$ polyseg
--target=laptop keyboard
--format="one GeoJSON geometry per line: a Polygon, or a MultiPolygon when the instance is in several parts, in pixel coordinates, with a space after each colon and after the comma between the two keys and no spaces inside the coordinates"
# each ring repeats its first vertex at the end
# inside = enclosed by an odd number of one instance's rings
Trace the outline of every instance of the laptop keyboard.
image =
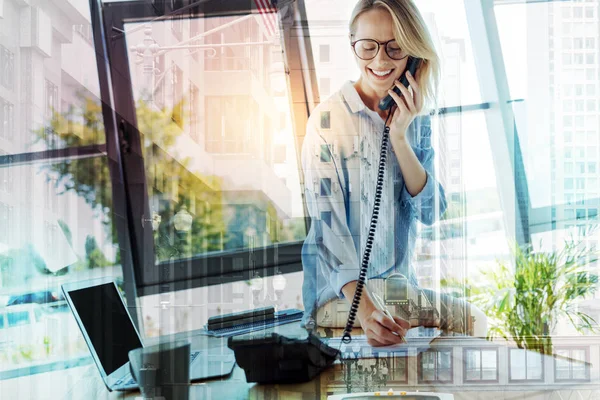
{"type": "MultiPolygon", "coordinates": [[[[130,374],[128,374],[122,378],[115,383],[115,386],[127,386],[136,385],[136,382],[130,374]]],[[[190,364],[197,358],[200,353],[199,351],[195,351],[195,352],[190,353],[190,364]]]]}

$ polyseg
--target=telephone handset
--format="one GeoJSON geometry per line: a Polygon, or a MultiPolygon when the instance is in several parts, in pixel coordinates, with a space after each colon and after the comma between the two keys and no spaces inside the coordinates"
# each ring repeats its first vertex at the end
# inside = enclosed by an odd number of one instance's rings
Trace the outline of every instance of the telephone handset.
{"type": "MultiPolygon", "coordinates": [[[[410,71],[410,72],[413,77],[416,76],[416,72],[421,62],[420,58],[411,57],[409,56],[405,70],[400,79],[400,81],[404,86],[408,88],[409,84],[408,80],[406,76],[406,71],[410,71]]],[[[394,101],[390,94],[385,97],[379,103],[379,108],[382,110],[388,110],[394,103],[394,101]]],[[[400,96],[402,96],[401,90],[394,86],[393,90],[400,96]]]]}
{"type": "MultiPolygon", "coordinates": [[[[389,112],[384,129],[381,148],[375,197],[372,215],[365,249],[354,295],[350,309],[346,326],[342,338],[342,342],[348,343],[352,340],[351,334],[359,307],[360,301],[367,277],[367,271],[370,257],[373,245],[375,232],[377,225],[382,193],[389,137],[389,128],[388,123],[393,113],[389,112]]],[[[406,87],[410,86],[406,77],[407,69],[414,77],[421,61],[419,58],[409,57],[405,70],[399,81],[406,87]]],[[[393,98],[389,95],[380,101],[379,106],[380,110],[389,110],[394,103],[393,98]]],[[[394,91],[402,97],[400,90],[394,86],[394,91]]]]}

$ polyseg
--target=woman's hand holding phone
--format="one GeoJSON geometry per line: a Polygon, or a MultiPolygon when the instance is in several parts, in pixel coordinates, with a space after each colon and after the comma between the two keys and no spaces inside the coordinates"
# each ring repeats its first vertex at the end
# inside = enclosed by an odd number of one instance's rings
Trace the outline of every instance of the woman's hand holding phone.
{"type": "Polygon", "coordinates": [[[413,77],[410,71],[406,71],[406,76],[413,93],[398,80],[393,83],[401,92],[403,96],[400,96],[391,89],[388,90],[388,94],[392,97],[395,103],[391,109],[393,114],[389,124],[390,130],[390,139],[393,142],[406,140],[406,132],[409,126],[415,118],[421,112],[423,105],[423,98],[421,90],[417,82],[419,78],[421,69],[417,69],[416,77],[413,77]]]}

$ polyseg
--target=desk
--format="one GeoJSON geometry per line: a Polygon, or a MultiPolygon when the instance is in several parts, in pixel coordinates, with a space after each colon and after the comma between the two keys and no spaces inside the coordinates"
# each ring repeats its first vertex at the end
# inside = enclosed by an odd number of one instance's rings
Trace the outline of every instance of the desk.
{"type": "MultiPolygon", "coordinates": [[[[563,357],[557,367],[557,358],[530,353],[528,369],[510,367],[522,350],[511,355],[510,345],[475,338],[445,337],[436,340],[432,345],[436,355],[423,360],[414,352],[409,351],[406,357],[387,357],[388,379],[384,386],[374,387],[377,383],[365,371],[373,370],[374,359],[353,360],[335,365],[309,383],[290,385],[259,385],[246,383],[244,371],[236,366],[231,375],[192,385],[190,399],[322,399],[326,399],[328,394],[346,393],[349,387],[352,392],[363,391],[365,386],[371,390],[390,388],[409,391],[429,391],[453,393],[456,399],[478,399],[484,398],[507,399],[519,398],[540,399],[600,399],[600,337],[558,338],[554,340],[556,349],[586,349],[587,364],[566,362],[563,357]],[[473,380],[474,372],[491,373],[485,365],[474,366],[470,352],[496,356],[495,380],[473,380]],[[563,374],[566,366],[567,375],[578,377],[580,365],[586,365],[587,380],[558,379],[557,373],[563,374]],[[531,378],[536,378],[534,360],[540,360],[542,379],[517,380],[523,371],[531,378]],[[433,371],[439,378],[448,378],[446,382],[440,379],[436,382],[422,380],[433,371]]],[[[13,400],[20,399],[134,399],[140,392],[109,392],[105,387],[94,364],[87,366],[23,377],[0,382],[0,398],[13,400]]],[[[172,336],[173,340],[189,339],[193,347],[213,348],[226,345],[226,339],[181,333],[172,336]]],[[[285,335],[300,335],[304,332],[297,323],[277,327],[278,332],[285,335]]],[[[342,334],[334,331],[334,335],[342,334]]]]}

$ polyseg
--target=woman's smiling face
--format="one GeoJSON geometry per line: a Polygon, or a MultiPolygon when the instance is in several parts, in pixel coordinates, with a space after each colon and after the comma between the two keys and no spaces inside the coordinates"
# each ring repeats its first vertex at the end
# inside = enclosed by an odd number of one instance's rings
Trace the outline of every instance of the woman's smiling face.
{"type": "MultiPolygon", "coordinates": [[[[398,60],[393,59],[388,56],[383,45],[381,45],[374,59],[368,60],[363,60],[355,55],[355,59],[361,72],[361,77],[358,84],[365,95],[374,100],[384,98],[388,93],[386,91],[394,86],[394,81],[400,77],[406,66],[408,57],[398,60]]],[[[393,26],[393,21],[391,16],[387,10],[380,8],[375,8],[361,14],[356,21],[356,30],[352,40],[353,42],[361,39],[373,39],[381,43],[383,43],[394,39],[393,26]]]]}

